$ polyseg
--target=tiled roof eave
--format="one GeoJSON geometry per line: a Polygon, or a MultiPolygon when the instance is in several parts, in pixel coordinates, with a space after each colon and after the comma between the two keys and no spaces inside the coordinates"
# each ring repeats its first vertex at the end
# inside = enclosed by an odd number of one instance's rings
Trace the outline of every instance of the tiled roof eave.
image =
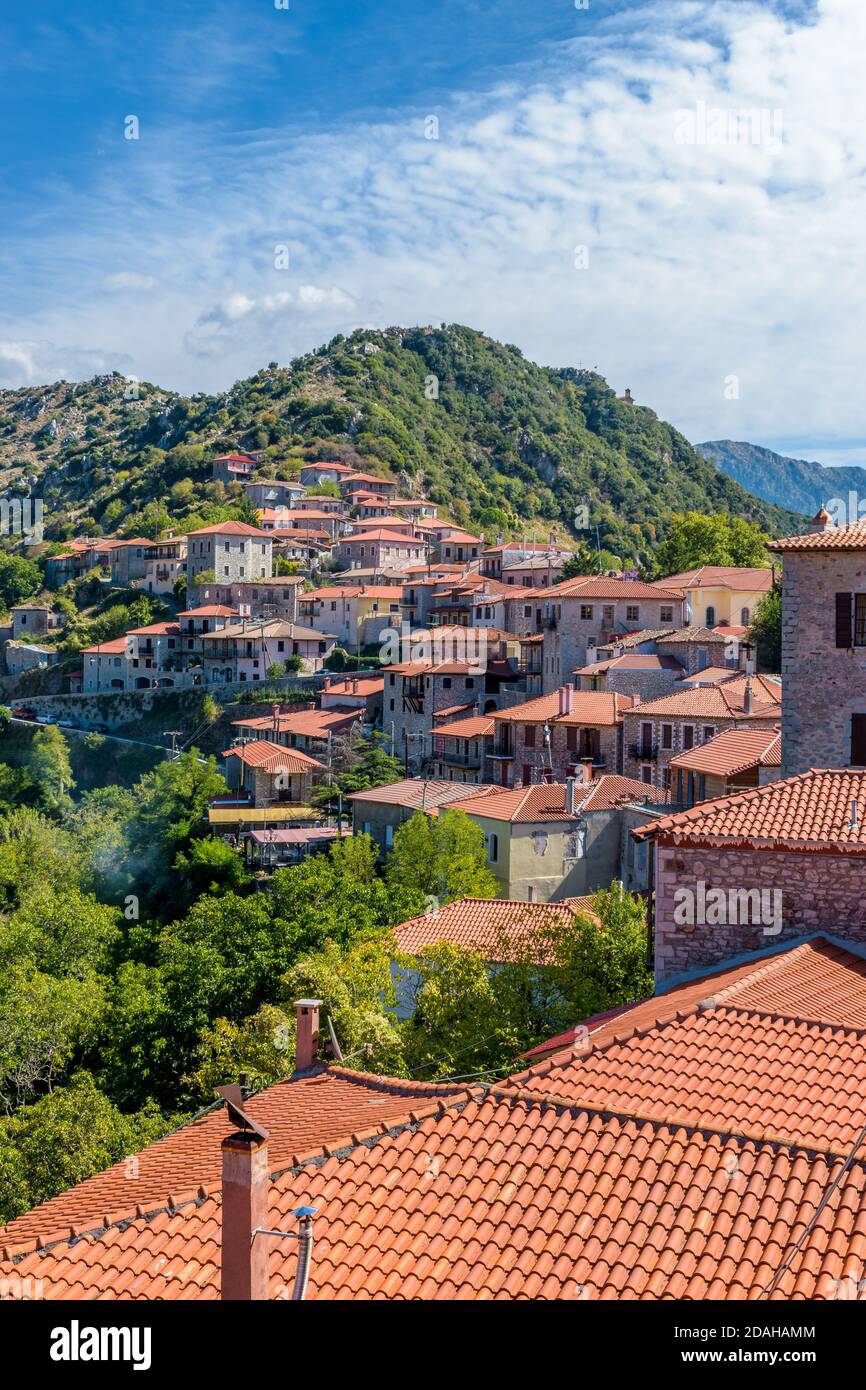
{"type": "Polygon", "coordinates": [[[687,846],[714,848],[754,849],[760,851],[784,851],[846,855],[851,854],[866,855],[866,843],[823,840],[800,840],[780,836],[770,837],[731,835],[712,835],[699,832],[665,830],[656,825],[640,828],[645,832],[640,838],[654,837],[657,843],[666,846],[687,846]]]}

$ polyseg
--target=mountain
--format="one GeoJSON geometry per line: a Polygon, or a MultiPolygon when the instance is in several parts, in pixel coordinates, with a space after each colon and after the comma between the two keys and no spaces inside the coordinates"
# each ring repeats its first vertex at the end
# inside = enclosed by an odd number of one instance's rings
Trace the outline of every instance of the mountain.
{"type": "MultiPolygon", "coordinates": [[[[866,467],[827,467],[818,463],[788,457],[749,443],[721,440],[705,442],[696,446],[699,453],[747,491],[773,504],[789,507],[812,517],[821,506],[827,507],[832,499],[841,499],[847,509],[849,491],[853,491],[861,498],[866,498],[866,467]]],[[[837,522],[846,519],[839,515],[837,522]]]]}
{"type": "Polygon", "coordinates": [[[798,529],[803,519],[750,495],[700,455],[685,438],[648,408],[620,399],[600,375],[579,369],[538,367],[517,349],[461,325],[355,332],[280,367],[275,362],[221,394],[184,396],[114,374],[87,381],[0,392],[0,490],[44,497],[46,539],[63,540],[80,533],[155,534],[158,527],[188,528],[244,513],[240,491],[212,482],[210,462],[216,452],[259,450],[264,474],[291,477],[308,458],[336,457],[397,480],[402,492],[429,496],[453,519],[486,535],[582,535],[624,560],[648,563],[675,510],[727,511],[756,521],[775,534],[798,529]],[[590,529],[574,529],[585,506],[590,529]]]}

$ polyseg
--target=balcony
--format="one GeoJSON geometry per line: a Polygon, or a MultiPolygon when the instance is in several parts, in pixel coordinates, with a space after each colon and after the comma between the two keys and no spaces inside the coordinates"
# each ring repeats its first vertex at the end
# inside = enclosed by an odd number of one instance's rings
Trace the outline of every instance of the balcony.
{"type": "Polygon", "coordinates": [[[438,755],[438,760],[441,764],[467,769],[479,770],[481,765],[480,755],[476,754],[446,751],[438,755]]]}
{"type": "Polygon", "coordinates": [[[629,756],[633,759],[641,761],[651,761],[657,759],[659,752],[658,745],[647,743],[638,743],[629,746],[629,756]]]}

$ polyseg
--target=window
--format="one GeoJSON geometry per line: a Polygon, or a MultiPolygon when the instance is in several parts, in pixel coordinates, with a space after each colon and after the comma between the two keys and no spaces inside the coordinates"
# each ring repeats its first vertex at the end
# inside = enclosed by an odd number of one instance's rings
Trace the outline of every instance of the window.
{"type": "Polygon", "coordinates": [[[464,684],[466,690],[474,689],[475,682],[473,677],[466,677],[464,684]]]}
{"type": "Polygon", "coordinates": [[[852,636],[852,593],[837,592],[835,598],[835,644],[837,648],[849,648],[853,645],[852,636]]]}
{"type": "Polygon", "coordinates": [[[639,607],[636,605],[626,605],[626,621],[631,622],[635,622],[639,621],[639,607]]]}
{"type": "Polygon", "coordinates": [[[394,835],[394,825],[388,824],[385,829],[385,842],[386,848],[390,849],[393,845],[394,835]]]}
{"type": "Polygon", "coordinates": [[[663,623],[669,623],[673,622],[673,607],[662,605],[660,608],[660,621],[663,623]]]}
{"type": "Polygon", "coordinates": [[[593,616],[593,605],[581,605],[580,610],[580,614],[581,620],[592,620],[593,616]]]}
{"type": "Polygon", "coordinates": [[[750,622],[750,611],[748,607],[743,607],[741,610],[740,619],[741,625],[748,626],[750,622]]]}
{"type": "Polygon", "coordinates": [[[716,618],[714,606],[708,606],[706,610],[706,626],[711,627],[715,625],[716,618]]]}
{"type": "Polygon", "coordinates": [[[703,740],[705,743],[711,740],[715,735],[715,728],[712,726],[705,726],[703,730],[703,740]]]}
{"type": "Polygon", "coordinates": [[[695,731],[694,726],[687,725],[683,727],[683,750],[691,750],[694,746],[694,737],[695,731]]]}
{"type": "Polygon", "coordinates": [[[532,614],[532,610],[531,605],[524,605],[523,612],[523,616],[527,619],[531,619],[532,614]]]}
{"type": "Polygon", "coordinates": [[[644,784],[651,785],[652,783],[652,768],[648,766],[644,766],[641,770],[641,780],[644,784]]]}
{"type": "Polygon", "coordinates": [[[661,724],[661,745],[663,749],[672,749],[673,745],[673,726],[670,724],[661,724]]]}
{"type": "Polygon", "coordinates": [[[866,646],[866,594],[856,594],[855,599],[854,622],[854,646],[866,646]]]}
{"type": "Polygon", "coordinates": [[[443,689],[450,689],[452,685],[452,681],[451,677],[444,677],[442,683],[443,689]]]}
{"type": "Polygon", "coordinates": [[[856,713],[851,716],[851,764],[855,766],[866,766],[866,713],[856,713]]]}
{"type": "Polygon", "coordinates": [[[663,776],[662,781],[663,789],[667,790],[670,789],[672,776],[670,767],[665,767],[663,770],[663,776]]]}
{"type": "Polygon", "coordinates": [[[578,746],[578,739],[579,731],[576,726],[567,726],[566,731],[566,744],[568,752],[573,752],[577,750],[578,746]]]}
{"type": "Polygon", "coordinates": [[[492,864],[498,862],[498,835],[491,832],[488,836],[488,842],[487,846],[488,852],[488,862],[492,864]]]}
{"type": "Polygon", "coordinates": [[[536,729],[535,725],[524,725],[524,743],[527,748],[535,748],[536,744],[536,729]]]}
{"type": "Polygon", "coordinates": [[[605,628],[609,628],[613,626],[615,621],[615,609],[613,605],[604,605],[603,610],[603,624],[605,628]]]}

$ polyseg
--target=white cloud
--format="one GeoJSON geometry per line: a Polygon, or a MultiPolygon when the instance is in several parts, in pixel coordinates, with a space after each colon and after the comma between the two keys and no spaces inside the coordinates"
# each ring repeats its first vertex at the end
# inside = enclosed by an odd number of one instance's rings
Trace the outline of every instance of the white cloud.
{"type": "Polygon", "coordinates": [[[51,383],[60,380],[72,381],[128,367],[132,359],[124,354],[74,346],[60,347],[51,342],[43,340],[8,340],[0,340],[0,388],[51,383]]]}
{"type": "Polygon", "coordinates": [[[106,277],[103,282],[106,289],[113,290],[140,290],[145,291],[156,287],[159,282],[156,277],[138,272],[129,271],[115,273],[106,277]]]}
{"type": "Polygon", "coordinates": [[[387,122],[291,140],[279,129],[248,133],[235,146],[196,127],[136,149],[134,177],[108,171],[102,197],[74,210],[72,244],[47,246],[58,268],[52,296],[9,336],[65,339],[72,321],[79,340],[114,344],[134,360],[136,374],[178,389],[218,389],[274,358],[282,361],[360,323],[420,323],[456,319],[521,346],[528,356],[544,363],[593,365],[696,438],[801,438],[820,437],[828,450],[862,435],[861,328],[866,312],[861,243],[866,216],[866,99],[860,54],[866,50],[866,9],[861,0],[820,0],[809,23],[795,23],[764,3],[686,3],[621,12],[514,82],[456,99],[439,113],[439,140],[424,139],[424,111],[401,113],[387,122]],[[677,142],[681,112],[781,112],[782,138],[759,143],[724,141],[677,142]],[[88,284],[111,254],[111,263],[146,265],[159,285],[126,319],[88,284]],[[274,246],[289,247],[290,269],[275,268],[274,246]],[[586,245],[590,265],[575,269],[575,247],[586,245]]]}

